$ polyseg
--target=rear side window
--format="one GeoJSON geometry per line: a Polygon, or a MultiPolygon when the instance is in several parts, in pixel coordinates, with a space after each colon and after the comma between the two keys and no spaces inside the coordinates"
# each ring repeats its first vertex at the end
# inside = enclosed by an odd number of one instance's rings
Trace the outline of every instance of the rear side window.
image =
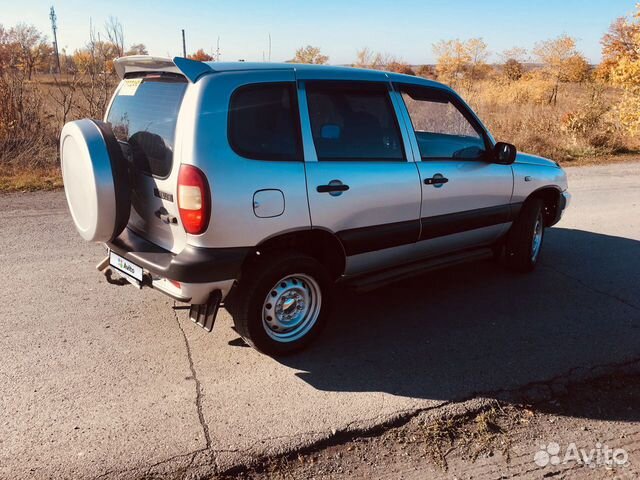
{"type": "Polygon", "coordinates": [[[266,83],[243,86],[236,90],[231,97],[229,109],[228,134],[229,142],[234,151],[243,157],[260,160],[276,160],[289,161],[302,160],[299,120],[299,115],[297,106],[295,85],[291,83],[266,83]]]}
{"type": "Polygon", "coordinates": [[[384,84],[349,82],[336,83],[330,82],[307,82],[306,89],[309,113],[314,143],[319,161],[404,161],[405,157],[397,121],[389,96],[388,87],[384,84]]]}
{"type": "Polygon", "coordinates": [[[107,119],[116,137],[124,147],[123,149],[134,165],[135,169],[157,177],[166,178],[172,170],[176,123],[179,109],[188,83],[182,76],[150,75],[143,78],[125,79],[112,103],[107,119]]]}

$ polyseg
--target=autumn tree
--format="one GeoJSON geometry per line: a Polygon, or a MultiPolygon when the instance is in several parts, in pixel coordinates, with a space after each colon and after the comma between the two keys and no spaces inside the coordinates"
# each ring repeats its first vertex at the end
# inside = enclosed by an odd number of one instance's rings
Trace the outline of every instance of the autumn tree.
{"type": "Polygon", "coordinates": [[[486,63],[490,54],[487,44],[480,38],[473,38],[465,41],[465,47],[470,58],[469,71],[469,77],[474,80],[482,78],[486,76],[490,69],[489,65],[486,63]]]}
{"type": "Polygon", "coordinates": [[[205,52],[202,48],[200,48],[194,53],[187,56],[187,58],[198,61],[212,61],[213,57],[205,52]]]}
{"type": "Polygon", "coordinates": [[[326,64],[330,58],[327,56],[322,54],[320,48],[309,45],[305,46],[307,47],[302,47],[296,50],[295,57],[289,62],[294,63],[317,64],[326,64]]]}
{"type": "MultiPolygon", "coordinates": [[[[615,20],[610,26],[608,32],[601,38],[602,52],[602,61],[598,69],[598,71],[602,79],[609,80],[611,72],[617,65],[622,58],[634,61],[640,60],[640,42],[637,40],[640,36],[640,21],[622,17],[615,20]]],[[[637,19],[640,13],[636,13],[635,18],[637,19]]]]}
{"type": "Polygon", "coordinates": [[[146,46],[144,44],[140,43],[138,44],[134,44],[130,46],[129,50],[127,50],[125,54],[128,55],[148,55],[148,51],[146,46]]]}
{"type": "Polygon", "coordinates": [[[567,60],[566,65],[560,81],[569,82],[583,82],[589,78],[591,67],[585,57],[580,54],[571,56],[567,60]]]}
{"type": "Polygon", "coordinates": [[[356,60],[353,65],[354,67],[361,68],[370,68],[374,60],[374,54],[367,46],[356,52],[356,60]]]}
{"type": "Polygon", "coordinates": [[[548,101],[556,105],[558,91],[560,82],[572,81],[584,74],[585,68],[588,64],[581,53],[577,51],[575,39],[567,35],[558,36],[560,37],[537,43],[533,52],[538,61],[543,65],[545,71],[554,81],[554,87],[548,101]]]}
{"type": "Polygon", "coordinates": [[[465,77],[472,79],[478,79],[484,77],[490,68],[486,62],[490,53],[485,42],[480,38],[473,38],[462,42],[458,39],[441,41],[433,45],[433,50],[437,57],[437,61],[436,70],[439,78],[447,82],[454,82],[465,77]]]}
{"type": "Polygon", "coordinates": [[[618,107],[621,122],[629,132],[636,134],[640,133],[640,2],[636,7],[636,12],[630,19],[619,18],[611,26],[608,32],[602,39],[603,68],[607,71],[606,76],[608,80],[624,89],[624,96],[618,107]]]}
{"type": "Polygon", "coordinates": [[[425,78],[434,79],[436,74],[435,68],[431,65],[421,65],[419,66],[418,66],[415,72],[416,75],[425,78]]]}
{"type": "Polygon", "coordinates": [[[505,50],[499,54],[503,62],[502,69],[503,75],[510,81],[517,81],[522,77],[525,71],[524,62],[527,62],[527,50],[520,47],[515,47],[505,50]]]}
{"type": "Polygon", "coordinates": [[[31,79],[34,70],[45,62],[47,57],[52,51],[47,43],[46,38],[35,26],[22,23],[18,24],[7,32],[8,42],[13,51],[12,55],[13,59],[21,69],[25,72],[27,79],[31,79]]]}
{"type": "Polygon", "coordinates": [[[386,66],[394,62],[398,62],[394,57],[389,54],[379,52],[375,52],[366,47],[356,52],[356,61],[353,65],[354,67],[381,70],[386,68],[386,66]]]}
{"type": "Polygon", "coordinates": [[[441,41],[433,45],[433,50],[437,58],[436,70],[438,78],[448,82],[452,82],[463,77],[467,70],[471,60],[471,56],[465,47],[464,43],[457,39],[453,40],[441,41]]]}
{"type": "Polygon", "coordinates": [[[415,76],[416,74],[412,67],[408,64],[402,61],[394,60],[385,66],[384,70],[391,72],[398,73],[415,76]]]}
{"type": "Polygon", "coordinates": [[[353,66],[359,68],[367,68],[411,75],[415,75],[415,73],[409,64],[389,54],[374,52],[366,47],[357,52],[355,61],[353,66]]]}

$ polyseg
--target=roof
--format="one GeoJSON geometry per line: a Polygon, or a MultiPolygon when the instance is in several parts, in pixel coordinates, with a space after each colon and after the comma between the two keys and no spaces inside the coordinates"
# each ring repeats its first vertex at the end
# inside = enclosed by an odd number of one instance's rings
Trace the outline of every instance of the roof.
{"type": "Polygon", "coordinates": [[[180,57],[168,58],[137,55],[117,58],[114,62],[117,73],[122,79],[127,73],[150,71],[164,71],[183,74],[192,82],[196,82],[202,75],[219,72],[269,70],[283,70],[294,71],[299,79],[317,79],[379,81],[393,81],[428,86],[450,90],[450,88],[440,83],[415,76],[377,70],[350,67],[308,64],[259,62],[201,62],[180,57]]]}

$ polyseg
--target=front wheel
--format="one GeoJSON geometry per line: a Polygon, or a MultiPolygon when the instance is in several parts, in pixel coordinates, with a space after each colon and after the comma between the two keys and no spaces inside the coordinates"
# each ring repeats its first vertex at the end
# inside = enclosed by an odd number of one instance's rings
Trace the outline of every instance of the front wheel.
{"type": "Polygon", "coordinates": [[[327,272],[318,261],[311,257],[296,253],[282,253],[273,255],[267,255],[244,273],[236,292],[230,298],[228,309],[233,317],[235,328],[245,341],[263,353],[271,355],[284,355],[305,347],[317,336],[324,325],[330,305],[331,281],[327,272]]]}
{"type": "Polygon", "coordinates": [[[533,270],[537,264],[540,254],[544,237],[544,232],[543,201],[540,199],[531,199],[524,204],[520,214],[512,226],[507,236],[506,243],[506,260],[507,266],[513,270],[520,272],[529,272],[533,270]]]}

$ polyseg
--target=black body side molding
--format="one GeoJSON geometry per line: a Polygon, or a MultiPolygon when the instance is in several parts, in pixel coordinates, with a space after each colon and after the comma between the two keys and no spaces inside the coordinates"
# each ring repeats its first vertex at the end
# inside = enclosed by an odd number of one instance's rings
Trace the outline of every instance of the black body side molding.
{"type": "Polygon", "coordinates": [[[336,234],[343,244],[347,256],[354,255],[412,243],[422,240],[430,239],[513,221],[518,216],[522,203],[514,203],[453,213],[407,221],[370,226],[340,231],[336,234]]]}

